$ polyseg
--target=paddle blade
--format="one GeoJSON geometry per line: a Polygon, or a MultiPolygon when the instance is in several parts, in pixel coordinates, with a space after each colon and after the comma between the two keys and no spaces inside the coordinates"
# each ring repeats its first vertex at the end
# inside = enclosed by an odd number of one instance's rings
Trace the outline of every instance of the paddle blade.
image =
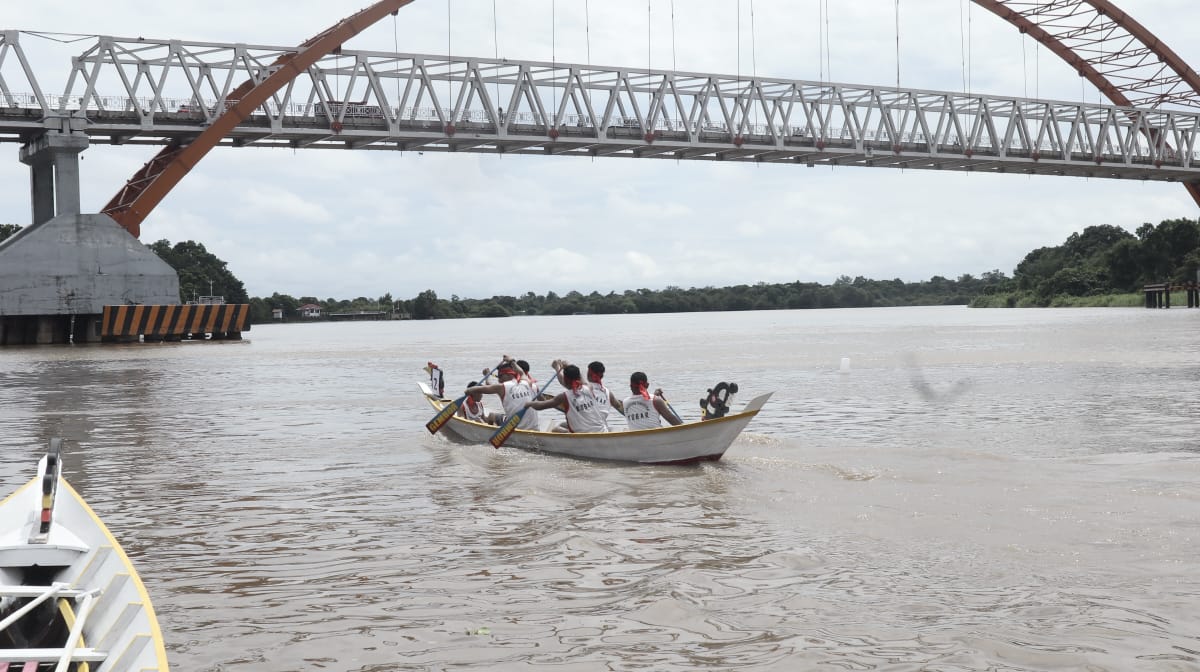
{"type": "Polygon", "coordinates": [[[490,437],[489,441],[496,449],[500,448],[516,429],[524,417],[525,409],[522,410],[508,418],[504,424],[490,437]]]}
{"type": "Polygon", "coordinates": [[[457,412],[466,395],[448,404],[439,411],[431,420],[426,423],[426,427],[431,434],[436,434],[457,412]]]}

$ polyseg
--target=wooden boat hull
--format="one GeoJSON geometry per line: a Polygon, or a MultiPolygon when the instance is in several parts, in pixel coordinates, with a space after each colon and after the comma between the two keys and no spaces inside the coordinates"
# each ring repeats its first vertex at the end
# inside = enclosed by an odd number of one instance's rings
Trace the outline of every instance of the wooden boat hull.
{"type": "Polygon", "coordinates": [[[162,634],[148,594],[133,565],[111,533],[81,497],[43,457],[37,477],[0,502],[0,622],[40,599],[36,607],[17,617],[0,632],[0,667],[9,662],[13,670],[38,659],[52,667],[65,657],[77,666],[62,669],[84,669],[78,665],[84,661],[91,672],[114,672],[126,670],[168,672],[168,664],[162,634]],[[38,535],[43,516],[50,519],[47,533],[38,535]],[[52,501],[50,514],[44,514],[44,504],[52,501]],[[53,495],[44,493],[56,479],[53,495]]]}
{"type": "MultiPolygon", "coordinates": [[[[605,433],[560,433],[524,430],[517,430],[505,442],[504,446],[587,459],[629,462],[644,464],[683,464],[719,460],[773,394],[767,393],[754,398],[739,412],[715,419],[645,430],[616,431],[605,433]]],[[[466,442],[486,444],[498,427],[455,416],[441,429],[466,442]]],[[[425,382],[417,382],[422,393],[436,412],[452,401],[438,397],[425,382]]]]}

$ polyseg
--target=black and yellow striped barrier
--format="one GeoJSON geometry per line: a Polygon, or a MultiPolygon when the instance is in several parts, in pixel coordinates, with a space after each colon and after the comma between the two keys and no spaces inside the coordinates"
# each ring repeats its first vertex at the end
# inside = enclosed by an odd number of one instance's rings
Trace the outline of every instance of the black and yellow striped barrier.
{"type": "Polygon", "coordinates": [[[249,304],[186,304],[182,305],[125,305],[105,306],[103,310],[101,332],[101,340],[132,340],[142,337],[154,340],[199,339],[207,337],[215,339],[238,339],[241,332],[249,330],[249,304]]]}

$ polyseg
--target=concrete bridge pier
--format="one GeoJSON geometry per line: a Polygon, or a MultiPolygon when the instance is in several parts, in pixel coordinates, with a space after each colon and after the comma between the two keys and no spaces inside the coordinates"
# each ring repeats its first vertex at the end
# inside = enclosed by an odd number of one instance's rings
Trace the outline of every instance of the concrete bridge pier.
{"type": "Polygon", "coordinates": [[[36,225],[51,219],[58,214],[80,214],[80,188],[79,154],[89,146],[88,137],[82,132],[86,119],[71,116],[51,118],[45,122],[52,128],[20,149],[20,160],[30,166],[31,182],[32,223],[36,225]]]}
{"type": "Polygon", "coordinates": [[[106,214],[80,214],[80,191],[79,154],[89,145],[78,117],[48,118],[48,131],[20,149],[20,160],[31,167],[32,224],[0,243],[0,346],[99,342],[104,306],[139,304],[179,304],[179,284],[177,272],[106,214]]]}
{"type": "Polygon", "coordinates": [[[176,271],[105,214],[60,214],[49,220],[26,227],[0,244],[0,345],[22,345],[95,342],[100,340],[101,317],[105,306],[137,304],[179,304],[179,283],[176,271]]]}

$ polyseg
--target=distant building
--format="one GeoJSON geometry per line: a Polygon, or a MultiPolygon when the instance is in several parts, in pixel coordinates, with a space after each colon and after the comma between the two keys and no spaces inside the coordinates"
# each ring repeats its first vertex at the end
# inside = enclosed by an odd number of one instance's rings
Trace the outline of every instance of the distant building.
{"type": "Polygon", "coordinates": [[[316,304],[303,304],[299,309],[300,317],[308,319],[319,319],[322,315],[322,310],[320,306],[316,304]]]}
{"type": "Polygon", "coordinates": [[[282,308],[272,308],[272,317],[274,320],[283,321],[283,312],[284,312],[282,308]]]}

